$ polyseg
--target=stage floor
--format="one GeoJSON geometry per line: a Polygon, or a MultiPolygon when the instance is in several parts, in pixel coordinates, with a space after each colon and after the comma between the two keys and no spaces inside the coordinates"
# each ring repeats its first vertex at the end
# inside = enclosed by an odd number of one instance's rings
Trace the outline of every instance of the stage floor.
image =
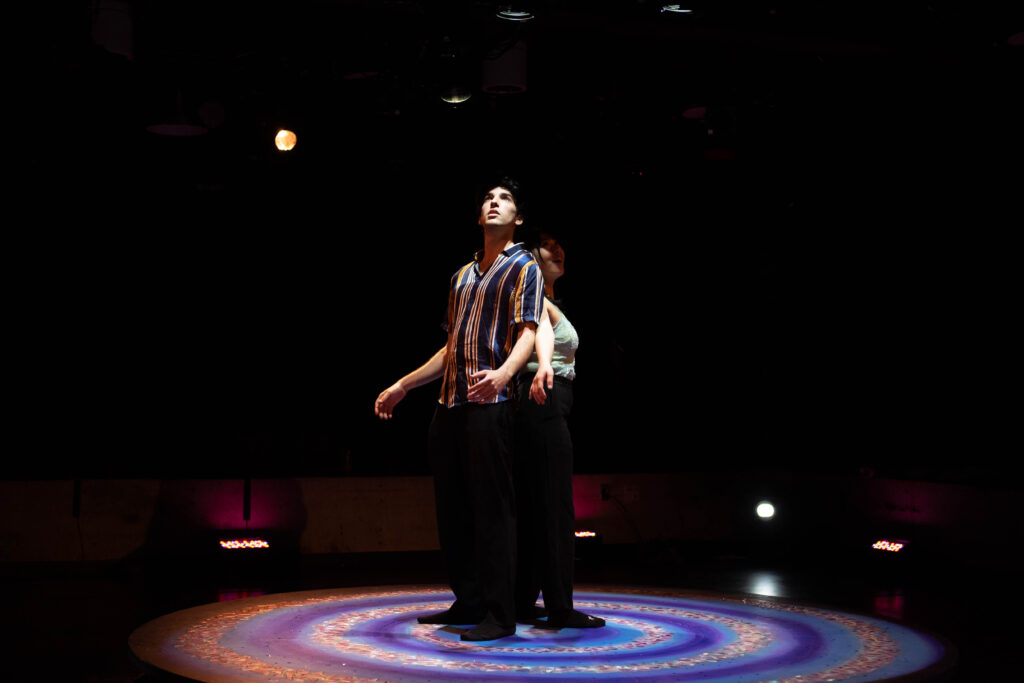
{"type": "Polygon", "coordinates": [[[510,680],[550,675],[566,681],[699,681],[711,683],[796,683],[930,680],[948,668],[953,658],[949,647],[935,637],[883,619],[764,597],[646,588],[577,586],[576,607],[607,620],[606,628],[549,630],[542,621],[519,625],[515,636],[479,644],[459,640],[463,628],[419,625],[414,617],[446,608],[454,597],[442,586],[381,586],[282,593],[204,605],[168,614],[140,626],[128,640],[134,656],[153,674],[160,672],[211,683],[243,681],[392,681],[396,682],[510,680]]]}

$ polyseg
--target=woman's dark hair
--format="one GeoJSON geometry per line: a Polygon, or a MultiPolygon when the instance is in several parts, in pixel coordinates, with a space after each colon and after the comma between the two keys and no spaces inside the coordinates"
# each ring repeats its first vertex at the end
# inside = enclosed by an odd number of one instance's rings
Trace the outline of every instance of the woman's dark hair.
{"type": "Polygon", "coordinates": [[[550,232],[537,227],[529,222],[525,222],[517,228],[516,235],[516,241],[524,243],[524,247],[527,251],[534,252],[538,249],[541,243],[541,235],[546,234],[550,236],[550,232]]]}
{"type": "MultiPolygon", "coordinates": [[[[523,243],[525,249],[533,254],[538,263],[541,261],[540,248],[543,236],[557,240],[557,237],[550,230],[543,228],[539,228],[524,222],[524,224],[518,227],[516,231],[516,241],[523,243]]],[[[565,313],[564,301],[559,297],[551,299],[556,306],[565,313]]]]}

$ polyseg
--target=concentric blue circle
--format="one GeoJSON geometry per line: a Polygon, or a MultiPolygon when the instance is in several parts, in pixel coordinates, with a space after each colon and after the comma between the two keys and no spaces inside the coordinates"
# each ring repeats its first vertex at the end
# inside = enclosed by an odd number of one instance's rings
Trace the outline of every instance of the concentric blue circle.
{"type": "Polygon", "coordinates": [[[203,606],[163,617],[137,630],[130,643],[138,658],[160,669],[202,681],[253,680],[302,680],[335,681],[386,680],[395,682],[509,680],[541,674],[569,681],[671,681],[812,683],[830,681],[878,681],[941,667],[946,650],[936,638],[881,619],[757,598],[717,598],[682,592],[643,592],[626,589],[577,590],[576,608],[607,620],[605,628],[549,630],[543,622],[519,625],[516,635],[485,643],[461,641],[460,636],[469,626],[420,625],[415,617],[446,609],[454,598],[447,590],[435,587],[397,587],[393,588],[291,593],[203,606]]]}

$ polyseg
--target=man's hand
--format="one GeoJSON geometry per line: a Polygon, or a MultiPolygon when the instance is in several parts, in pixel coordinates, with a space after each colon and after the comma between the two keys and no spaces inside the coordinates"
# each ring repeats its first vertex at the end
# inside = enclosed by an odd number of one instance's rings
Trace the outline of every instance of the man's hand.
{"type": "Polygon", "coordinates": [[[539,405],[543,405],[546,401],[547,395],[545,389],[549,390],[553,388],[553,383],[554,373],[550,364],[540,365],[531,384],[530,391],[530,397],[539,405]]]}
{"type": "Polygon", "coordinates": [[[396,382],[395,384],[381,392],[376,401],[374,407],[375,414],[381,419],[391,419],[393,415],[393,409],[405,396],[407,392],[400,382],[396,382]]]}
{"type": "Polygon", "coordinates": [[[469,388],[467,397],[470,402],[483,404],[488,403],[504,389],[510,380],[509,374],[502,367],[494,370],[486,370],[477,372],[470,375],[470,379],[476,382],[469,388]]]}

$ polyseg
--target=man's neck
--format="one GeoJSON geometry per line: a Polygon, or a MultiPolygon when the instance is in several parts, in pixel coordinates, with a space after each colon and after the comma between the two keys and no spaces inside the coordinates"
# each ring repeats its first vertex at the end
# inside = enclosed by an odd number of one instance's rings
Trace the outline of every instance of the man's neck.
{"type": "Polygon", "coordinates": [[[508,228],[498,231],[484,230],[484,246],[482,255],[479,262],[479,268],[482,273],[487,270],[501,252],[514,244],[512,237],[514,233],[514,225],[508,228]]]}

